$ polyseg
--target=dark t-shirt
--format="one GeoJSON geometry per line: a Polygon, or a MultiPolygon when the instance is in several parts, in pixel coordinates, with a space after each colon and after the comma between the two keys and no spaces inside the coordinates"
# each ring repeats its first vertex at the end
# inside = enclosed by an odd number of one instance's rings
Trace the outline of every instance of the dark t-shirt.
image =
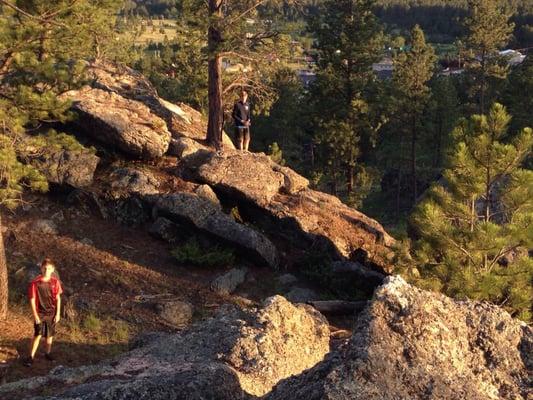
{"type": "Polygon", "coordinates": [[[250,121],[250,114],[251,116],[250,108],[250,104],[247,102],[243,103],[241,100],[235,103],[233,111],[232,116],[237,127],[244,127],[244,121],[250,121]]]}
{"type": "Polygon", "coordinates": [[[60,281],[56,278],[52,276],[48,282],[43,280],[42,276],[38,276],[30,285],[29,298],[35,298],[37,311],[40,316],[52,316],[55,314],[57,305],[57,295],[62,293],[62,289],[60,281]]]}

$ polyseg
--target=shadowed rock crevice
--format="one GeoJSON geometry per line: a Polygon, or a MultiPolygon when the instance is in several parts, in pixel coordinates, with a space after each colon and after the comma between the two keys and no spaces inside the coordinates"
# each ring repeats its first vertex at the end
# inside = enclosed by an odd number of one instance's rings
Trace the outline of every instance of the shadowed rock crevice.
{"type": "Polygon", "coordinates": [[[345,205],[333,196],[309,189],[307,180],[289,169],[275,164],[267,155],[233,151],[226,151],[223,156],[212,153],[184,159],[180,165],[182,176],[210,185],[225,202],[239,205],[239,210],[251,217],[251,220],[272,235],[279,235],[290,239],[292,245],[305,249],[315,245],[339,259],[350,259],[357,256],[359,260],[381,271],[390,271],[392,267],[389,260],[394,239],[388,235],[378,222],[345,205]]]}

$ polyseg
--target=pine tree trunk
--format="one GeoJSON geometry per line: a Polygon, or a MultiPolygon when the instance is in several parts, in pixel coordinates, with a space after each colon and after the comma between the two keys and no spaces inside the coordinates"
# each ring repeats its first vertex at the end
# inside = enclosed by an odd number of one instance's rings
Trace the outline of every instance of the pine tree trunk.
{"type": "Polygon", "coordinates": [[[475,212],[476,214],[475,206],[475,202],[476,198],[474,194],[472,197],[470,207],[471,205],[471,211],[470,228],[470,232],[473,232],[474,230],[474,226],[476,218],[475,212]]]}
{"type": "Polygon", "coordinates": [[[485,112],[485,96],[486,74],[486,55],[485,50],[483,50],[481,58],[481,77],[480,98],[480,113],[482,116],[485,112]]]}
{"type": "Polygon", "coordinates": [[[397,184],[396,199],[396,215],[398,222],[400,217],[401,193],[401,186],[402,172],[401,165],[398,170],[397,184]]]}
{"type": "Polygon", "coordinates": [[[338,196],[337,174],[337,169],[336,162],[337,161],[333,160],[331,169],[332,177],[332,191],[333,195],[338,196]]]}
{"type": "Polygon", "coordinates": [[[209,50],[208,73],[208,104],[209,110],[208,119],[207,142],[212,145],[217,149],[222,149],[223,112],[222,95],[222,60],[219,50],[219,46],[222,41],[222,35],[217,25],[218,22],[222,16],[221,4],[221,0],[209,0],[209,14],[211,22],[208,31],[208,46],[209,50]]]}
{"type": "Polygon", "coordinates": [[[442,152],[442,146],[443,126],[443,122],[441,118],[438,119],[437,139],[434,162],[433,161],[434,168],[439,168],[441,164],[442,152]]]}
{"type": "Polygon", "coordinates": [[[416,159],[416,145],[417,137],[416,126],[417,124],[416,117],[413,117],[412,135],[411,146],[411,172],[412,176],[413,196],[413,206],[416,205],[416,201],[418,196],[417,191],[417,182],[416,159]]]}
{"type": "Polygon", "coordinates": [[[1,214],[0,217],[0,320],[5,320],[7,316],[8,306],[8,280],[7,263],[5,253],[2,231],[2,227],[1,214]]]}
{"type": "Polygon", "coordinates": [[[349,166],[348,169],[348,192],[350,193],[354,191],[355,185],[355,179],[354,168],[351,166],[349,166]]]}

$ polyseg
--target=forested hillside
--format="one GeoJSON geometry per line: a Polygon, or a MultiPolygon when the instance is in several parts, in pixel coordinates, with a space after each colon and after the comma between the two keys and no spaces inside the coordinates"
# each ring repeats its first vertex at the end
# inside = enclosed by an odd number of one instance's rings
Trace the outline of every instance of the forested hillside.
{"type": "MultiPolygon", "coordinates": [[[[533,6],[528,2],[477,1],[327,1],[275,2],[259,6],[249,17],[256,23],[238,28],[261,38],[262,48],[241,47],[242,55],[232,49],[225,62],[253,72],[225,73],[222,83],[232,90],[224,91],[224,108],[230,107],[235,98],[235,81],[251,89],[255,112],[252,149],[268,152],[274,160],[303,172],[317,188],[332,193],[379,220],[400,237],[408,257],[406,268],[418,283],[461,296],[466,295],[511,304],[513,297],[521,315],[529,316],[532,294],[528,285],[532,272],[530,260],[514,264],[516,269],[510,276],[497,268],[531,240],[531,235],[515,237],[511,232],[529,232],[530,202],[520,206],[531,189],[531,179],[529,147],[533,122],[531,115],[532,56],[511,65],[498,52],[509,47],[520,48],[525,55],[532,43],[533,6]],[[470,220],[466,226],[434,226],[428,221],[445,216],[470,220]],[[481,165],[471,165],[463,178],[450,176],[468,155],[481,165]],[[390,79],[377,79],[374,69],[383,60],[391,60],[390,79]],[[492,132],[491,117],[500,132],[488,145],[482,141],[487,130],[492,132]],[[311,71],[314,80],[310,85],[302,82],[300,70],[311,71]],[[464,201],[470,211],[461,217],[452,213],[464,201]],[[501,191],[512,190],[522,199],[504,200],[501,191]],[[500,211],[480,212],[483,207],[492,209],[505,200],[511,202],[500,211]],[[489,154],[490,167],[477,159],[479,150],[489,154]],[[447,261],[454,246],[463,249],[447,261]],[[464,190],[474,196],[469,200],[461,197],[464,190]],[[494,243],[490,249],[482,250],[482,243],[494,243]],[[513,157],[516,162],[506,165],[505,159],[513,157]],[[481,186],[470,187],[472,178],[481,186]],[[491,171],[488,179],[483,164],[491,171]],[[481,273],[486,279],[473,278],[481,273]],[[480,137],[475,141],[464,137],[480,137]]],[[[132,65],[147,74],[165,97],[187,102],[208,112],[208,58],[205,37],[207,9],[195,2],[139,1],[143,14],[164,16],[176,20],[176,37],[163,39],[132,65]]],[[[226,113],[226,128],[232,129],[226,113]]],[[[232,33],[232,42],[239,39],[232,33]]]]}
{"type": "Polygon", "coordinates": [[[56,381],[50,392],[65,399],[96,399],[102,393],[126,393],[131,397],[192,398],[187,390],[214,398],[284,398],[296,387],[300,396],[330,394],[333,398],[383,399],[387,392],[400,399],[451,398],[527,399],[530,393],[533,304],[533,3],[529,0],[0,0],[0,321],[0,398],[21,391],[25,397],[56,381]],[[100,367],[72,370],[57,368],[51,377],[3,385],[5,381],[49,371],[54,365],[20,361],[33,323],[41,323],[37,311],[28,312],[27,285],[38,273],[36,263],[49,256],[57,260],[65,286],[64,324],[58,332],[66,338],[61,362],[72,367],[134,349],[100,367]],[[130,334],[155,330],[169,333],[144,335],[129,346],[130,334]],[[378,397],[349,393],[352,387],[363,388],[378,397]],[[406,370],[406,380],[397,380],[399,370],[406,370]],[[372,370],[377,364],[385,367],[381,375],[372,370]],[[358,358],[370,349],[370,360],[358,358]]]}
{"type": "MultiPolygon", "coordinates": [[[[467,15],[467,0],[377,0],[374,8],[376,15],[386,26],[387,31],[397,34],[404,34],[415,24],[419,24],[432,42],[451,43],[465,33],[460,21],[467,15]]],[[[516,24],[513,38],[510,43],[513,48],[529,47],[533,42],[533,4],[527,0],[513,0],[506,2],[515,12],[511,20],[516,24]]],[[[150,15],[154,16],[175,17],[179,15],[179,3],[174,0],[128,0],[125,10],[146,17],[150,15]]],[[[280,8],[287,18],[293,21],[304,18],[306,14],[315,13],[322,0],[305,0],[296,7],[285,6],[280,8]]]]}
{"type": "MultiPolygon", "coordinates": [[[[402,32],[418,23],[433,42],[444,42],[451,43],[465,33],[460,21],[467,15],[467,0],[425,0],[421,1],[405,0],[377,0],[376,5],[376,15],[387,25],[387,29],[391,30],[398,29],[402,32]]],[[[516,25],[514,37],[511,41],[511,46],[516,48],[532,46],[533,40],[533,5],[531,1],[525,0],[515,0],[506,2],[515,12],[511,19],[516,25]]]]}

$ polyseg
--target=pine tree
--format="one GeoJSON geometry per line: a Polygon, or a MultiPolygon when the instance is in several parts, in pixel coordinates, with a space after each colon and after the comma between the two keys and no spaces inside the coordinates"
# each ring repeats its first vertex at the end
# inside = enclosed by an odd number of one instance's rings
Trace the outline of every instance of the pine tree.
{"type": "MultiPolygon", "coordinates": [[[[69,111],[70,103],[59,99],[58,95],[66,91],[80,86],[84,80],[84,59],[97,57],[114,43],[108,43],[114,28],[112,10],[117,10],[120,2],[108,0],[0,0],[0,206],[15,207],[24,188],[41,191],[47,190],[47,183],[43,176],[31,166],[21,164],[18,157],[28,144],[44,148],[57,139],[57,135],[39,135],[45,129],[40,129],[44,123],[67,121],[72,116],[69,111]],[[35,130],[33,135],[26,135],[27,128],[35,130]]],[[[6,318],[8,301],[7,269],[3,243],[0,247],[0,319],[6,318]]],[[[73,142],[65,140],[64,144],[73,142]]]]}
{"type": "Polygon", "coordinates": [[[470,94],[477,104],[479,113],[483,115],[486,111],[486,105],[491,103],[495,98],[496,86],[504,80],[508,72],[506,60],[499,56],[498,51],[508,43],[514,28],[514,24],[509,22],[512,12],[508,2],[503,0],[468,0],[469,17],[465,19],[464,24],[468,32],[465,41],[467,51],[465,63],[465,69],[470,82],[470,94]]]}
{"type": "MultiPolygon", "coordinates": [[[[260,17],[259,8],[263,5],[277,3],[281,0],[209,0],[205,2],[196,0],[188,0],[197,3],[197,10],[206,10],[207,14],[203,19],[207,24],[208,106],[209,110],[208,121],[207,141],[217,148],[221,147],[221,135],[224,119],[224,98],[240,88],[246,88],[251,92],[251,96],[258,104],[258,109],[267,110],[275,99],[275,94],[267,78],[275,68],[277,61],[287,56],[290,38],[279,33],[274,20],[260,17]],[[234,76],[223,75],[223,62],[231,64],[241,64],[242,68],[234,76]],[[230,81],[224,82],[225,78],[230,81]]],[[[283,0],[289,5],[293,1],[283,0]]]]}
{"type": "Polygon", "coordinates": [[[513,118],[510,125],[517,130],[527,126],[533,126],[533,96],[531,95],[533,92],[533,54],[529,54],[521,64],[513,69],[509,77],[503,98],[503,102],[507,107],[513,118]]]}
{"type": "Polygon", "coordinates": [[[445,76],[436,76],[430,83],[431,92],[432,94],[429,106],[429,112],[428,131],[432,133],[425,136],[425,147],[434,151],[427,150],[426,153],[433,161],[432,166],[435,171],[439,173],[444,164],[444,155],[450,143],[451,135],[450,135],[458,120],[460,115],[459,100],[457,91],[451,77],[445,76]]]}
{"type": "Polygon", "coordinates": [[[503,305],[521,318],[529,319],[533,298],[533,292],[530,284],[533,277],[533,262],[527,255],[527,251],[533,244],[533,171],[521,168],[521,164],[531,151],[533,143],[533,132],[531,128],[525,128],[508,143],[504,142],[510,117],[503,106],[495,104],[487,115],[474,115],[470,119],[461,121],[454,132],[456,146],[444,175],[444,183],[434,185],[427,197],[417,208],[413,216],[413,222],[420,238],[415,245],[415,253],[421,266],[421,283],[440,289],[450,295],[491,301],[503,305]],[[512,254],[515,260],[506,262],[512,254]]]}
{"type": "MultiPolygon", "coordinates": [[[[316,38],[314,47],[317,53],[317,77],[310,90],[309,99],[315,118],[312,130],[316,132],[315,141],[319,146],[317,153],[325,171],[332,180],[331,190],[337,194],[339,190],[339,179],[342,183],[342,190],[347,189],[348,195],[356,190],[357,183],[365,173],[364,162],[374,145],[377,133],[382,123],[376,108],[371,106],[377,91],[376,78],[372,70],[372,64],[378,61],[383,53],[383,36],[380,24],[372,12],[373,0],[326,0],[321,5],[319,11],[309,18],[309,29],[316,38]]],[[[358,186],[356,191],[361,191],[362,187],[358,186]]]]}
{"type": "Polygon", "coordinates": [[[410,157],[411,193],[413,197],[413,204],[415,204],[418,196],[417,147],[422,127],[422,117],[430,97],[431,93],[428,83],[433,76],[434,66],[436,59],[432,46],[426,43],[423,31],[417,25],[412,29],[410,37],[407,43],[409,50],[401,53],[395,58],[394,63],[393,81],[395,94],[395,107],[393,121],[400,121],[398,128],[403,131],[405,135],[410,137],[410,157]]]}

